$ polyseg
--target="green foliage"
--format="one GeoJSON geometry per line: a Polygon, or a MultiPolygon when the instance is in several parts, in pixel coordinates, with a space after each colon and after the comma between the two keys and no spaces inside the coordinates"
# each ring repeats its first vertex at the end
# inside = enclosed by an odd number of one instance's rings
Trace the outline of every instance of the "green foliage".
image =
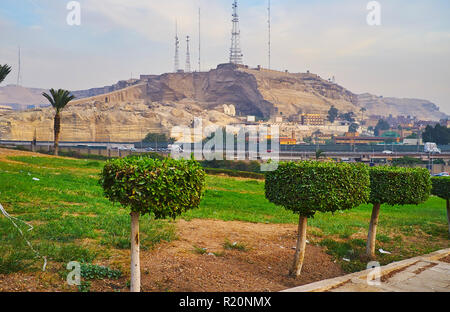
{"type": "Polygon", "coordinates": [[[158,220],[169,217],[174,218],[190,209],[198,207],[202,198],[205,185],[205,174],[198,162],[191,160],[176,160],[168,158],[163,160],[152,159],[145,157],[133,157],[129,158],[111,160],[106,163],[101,176],[100,183],[103,187],[105,196],[113,202],[117,202],[133,211],[138,212],[142,215],[153,213],[158,220]]]}
{"type": "Polygon", "coordinates": [[[266,181],[265,188],[266,198],[273,203],[306,217],[313,217],[316,212],[335,212],[341,210],[346,210],[354,208],[366,202],[369,198],[370,189],[369,187],[370,183],[368,167],[362,164],[345,164],[312,162],[305,161],[296,163],[292,162],[280,163],[279,168],[275,171],[266,173],[266,181]]]}
{"type": "Polygon", "coordinates": [[[224,174],[225,175],[232,177],[237,177],[255,179],[263,180],[265,179],[265,175],[264,174],[251,172],[232,170],[227,169],[205,168],[207,169],[204,169],[207,174],[216,175],[224,174]]]}
{"type": "Polygon", "coordinates": [[[257,161],[242,161],[220,160],[212,160],[210,161],[201,161],[200,164],[205,168],[209,168],[228,169],[232,170],[252,172],[256,173],[260,173],[261,171],[260,170],[261,166],[259,162],[257,161]]]}
{"type": "Polygon", "coordinates": [[[418,204],[422,203],[428,200],[431,189],[431,179],[428,170],[421,168],[405,168],[382,166],[380,167],[374,167],[370,168],[370,181],[371,187],[370,198],[370,202],[374,204],[378,203],[383,204],[395,205],[418,204]]]}
{"type": "Polygon", "coordinates": [[[162,160],[166,158],[165,157],[155,152],[151,152],[147,153],[142,153],[138,155],[131,155],[126,158],[133,158],[146,157],[152,159],[162,160]]]}
{"type": "Polygon", "coordinates": [[[380,120],[379,120],[376,126],[374,131],[376,136],[379,136],[380,134],[380,130],[389,130],[390,128],[390,124],[386,121],[382,119],[380,120]]]}
{"type": "Polygon", "coordinates": [[[338,116],[339,112],[338,109],[337,109],[333,106],[331,106],[330,110],[328,112],[328,119],[332,124],[335,121],[338,116]]]}
{"type": "Polygon", "coordinates": [[[340,118],[349,122],[354,123],[355,121],[355,117],[354,119],[355,114],[353,112],[349,112],[347,113],[343,113],[339,115],[339,119],[340,118]]]}
{"type": "Polygon", "coordinates": [[[359,125],[355,123],[352,123],[349,127],[349,132],[352,133],[356,133],[358,131],[359,127],[359,125]]]}
{"type": "Polygon", "coordinates": [[[443,199],[450,200],[450,177],[432,177],[432,194],[439,197],[443,199]]]}
{"type": "Polygon", "coordinates": [[[248,248],[244,243],[234,242],[233,243],[228,240],[227,239],[223,245],[224,249],[229,250],[233,250],[244,251],[242,252],[248,251],[248,248]]]}
{"type": "Polygon", "coordinates": [[[50,89],[50,95],[44,92],[42,94],[50,103],[56,111],[58,113],[65,108],[66,105],[76,97],[72,95],[71,95],[69,91],[61,89],[56,90],[52,89],[50,89]]]}
{"type": "Polygon", "coordinates": [[[431,126],[427,126],[422,136],[424,142],[433,142],[439,145],[446,145],[450,143],[450,128],[445,127],[440,125],[441,124],[437,124],[434,128],[431,126]]]}
{"type": "Polygon", "coordinates": [[[0,65],[0,83],[2,83],[6,77],[11,71],[11,67],[9,65],[5,64],[6,65],[0,65]]]}
{"type": "Polygon", "coordinates": [[[174,139],[169,137],[166,133],[148,133],[144,139],[141,141],[144,143],[168,143],[172,144],[175,140],[174,139]]]}
{"type": "Polygon", "coordinates": [[[119,270],[114,270],[104,266],[95,265],[86,263],[82,263],[81,266],[81,277],[87,280],[100,279],[118,279],[122,276],[122,272],[119,270]]]}
{"type": "Polygon", "coordinates": [[[411,166],[420,164],[424,164],[424,162],[422,160],[413,157],[405,156],[404,157],[396,159],[393,160],[392,163],[394,166],[404,165],[411,166]]]}

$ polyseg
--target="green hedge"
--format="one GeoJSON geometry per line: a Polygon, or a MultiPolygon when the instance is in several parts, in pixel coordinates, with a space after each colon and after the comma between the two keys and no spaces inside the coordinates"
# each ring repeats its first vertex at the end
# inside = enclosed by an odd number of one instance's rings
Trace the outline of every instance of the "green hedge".
{"type": "Polygon", "coordinates": [[[142,214],[153,213],[157,219],[170,217],[175,218],[190,209],[198,207],[202,197],[205,186],[205,173],[195,160],[153,159],[146,157],[131,157],[127,158],[110,160],[105,165],[101,176],[100,183],[103,187],[105,196],[113,202],[118,202],[124,207],[128,207],[133,211],[142,214]]]}
{"type": "Polygon", "coordinates": [[[370,184],[369,171],[367,166],[362,164],[330,163],[302,161],[303,162],[282,162],[276,171],[266,173],[266,181],[265,186],[266,198],[273,203],[306,217],[312,217],[317,212],[334,212],[340,210],[344,210],[351,209],[367,202],[370,192],[370,184]]]}
{"type": "Polygon", "coordinates": [[[443,199],[449,200],[450,198],[450,177],[433,177],[432,180],[432,194],[439,197],[443,199]]]}
{"type": "Polygon", "coordinates": [[[223,174],[232,177],[237,177],[255,179],[264,180],[266,175],[252,172],[240,171],[226,169],[208,168],[204,168],[205,172],[208,174],[212,175],[216,175],[223,174]]]}
{"type": "Polygon", "coordinates": [[[258,173],[260,173],[261,164],[257,161],[243,161],[221,160],[212,160],[210,161],[200,161],[200,164],[205,168],[225,169],[229,170],[242,171],[258,173]]]}
{"type": "Polygon", "coordinates": [[[370,203],[377,204],[402,205],[413,204],[419,204],[427,201],[430,195],[431,187],[431,178],[427,169],[419,168],[405,168],[381,166],[370,168],[370,180],[371,184],[370,203]]]}

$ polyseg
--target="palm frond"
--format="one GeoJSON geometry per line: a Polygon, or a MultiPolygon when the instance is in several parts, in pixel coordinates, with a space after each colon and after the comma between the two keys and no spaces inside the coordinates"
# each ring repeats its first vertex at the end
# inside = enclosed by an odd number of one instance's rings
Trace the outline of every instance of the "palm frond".
{"type": "Polygon", "coordinates": [[[64,109],[67,104],[75,98],[69,91],[62,89],[54,90],[56,89],[49,89],[50,95],[46,93],[41,94],[50,102],[50,103],[55,109],[57,113],[64,109]]]}
{"type": "Polygon", "coordinates": [[[6,77],[11,71],[11,67],[9,65],[5,64],[6,65],[0,65],[0,83],[3,82],[6,77]]]}

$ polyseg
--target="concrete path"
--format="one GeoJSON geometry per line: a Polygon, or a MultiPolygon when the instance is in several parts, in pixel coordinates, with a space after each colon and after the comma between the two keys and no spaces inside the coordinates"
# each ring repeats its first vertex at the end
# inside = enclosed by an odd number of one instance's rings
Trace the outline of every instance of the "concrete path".
{"type": "Polygon", "coordinates": [[[283,292],[450,292],[450,249],[445,249],[431,254],[401,261],[392,263],[386,266],[376,269],[372,269],[332,279],[322,281],[286,290],[283,292]]]}

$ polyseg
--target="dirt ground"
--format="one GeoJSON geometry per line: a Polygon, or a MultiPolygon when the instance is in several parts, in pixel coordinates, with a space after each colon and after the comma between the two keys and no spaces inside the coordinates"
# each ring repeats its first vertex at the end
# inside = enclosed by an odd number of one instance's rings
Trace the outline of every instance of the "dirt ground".
{"type": "MultiPolygon", "coordinates": [[[[160,244],[153,250],[141,252],[142,291],[153,292],[164,292],[168,291],[179,292],[239,292],[243,291],[258,292],[273,292],[321,280],[344,275],[343,271],[321,247],[308,244],[301,278],[295,279],[288,276],[293,257],[297,230],[295,225],[277,225],[207,220],[194,220],[190,221],[178,220],[177,225],[177,232],[179,239],[169,243],[165,242],[160,244]],[[229,250],[224,248],[224,243],[228,240],[231,244],[235,242],[245,247],[245,251],[233,249],[229,250]],[[206,253],[202,254],[198,250],[206,247],[206,253]]],[[[49,266],[49,271],[44,273],[40,272],[25,274],[20,273],[0,276],[0,291],[73,291],[77,289],[67,287],[60,274],[49,266]]],[[[127,277],[116,280],[92,281],[91,291],[127,291],[127,277]]],[[[116,255],[110,261],[118,261],[126,265],[129,260],[128,251],[124,251],[123,255],[116,255]]]]}

